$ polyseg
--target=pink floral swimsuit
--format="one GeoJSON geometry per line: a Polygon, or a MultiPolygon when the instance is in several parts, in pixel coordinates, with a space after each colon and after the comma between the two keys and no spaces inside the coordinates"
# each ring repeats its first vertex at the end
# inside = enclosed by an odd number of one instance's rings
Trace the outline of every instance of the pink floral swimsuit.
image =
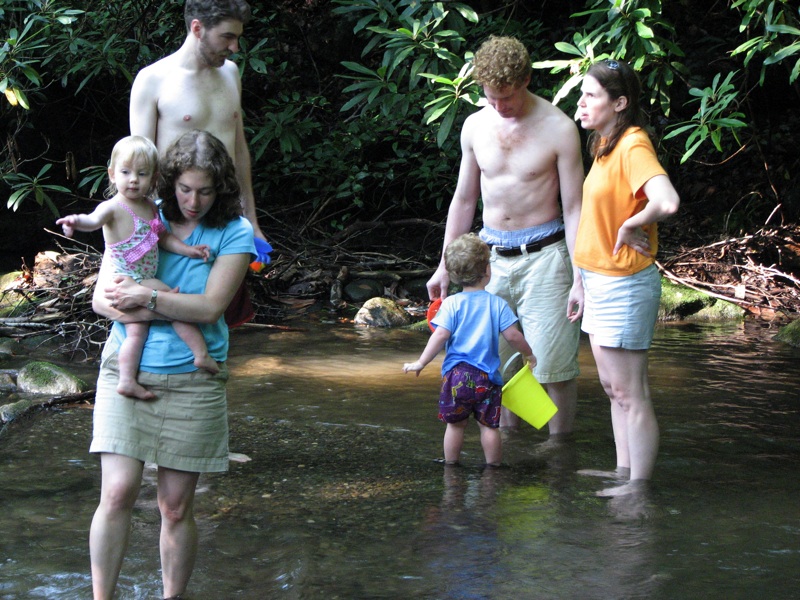
{"type": "Polygon", "coordinates": [[[158,264],[158,244],[159,236],[167,230],[156,211],[151,221],[146,221],[134,213],[125,203],[120,201],[121,206],[132,216],[134,225],[132,234],[128,239],[112,244],[107,245],[106,251],[114,266],[116,273],[130,277],[138,282],[155,277],[158,264]]]}

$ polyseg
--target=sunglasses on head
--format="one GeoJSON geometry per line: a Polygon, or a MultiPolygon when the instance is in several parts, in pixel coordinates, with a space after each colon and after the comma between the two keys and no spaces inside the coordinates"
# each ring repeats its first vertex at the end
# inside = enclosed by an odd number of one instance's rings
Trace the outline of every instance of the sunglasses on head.
{"type": "Polygon", "coordinates": [[[612,70],[618,70],[620,65],[618,61],[612,59],[608,59],[604,61],[607,67],[612,70]]]}

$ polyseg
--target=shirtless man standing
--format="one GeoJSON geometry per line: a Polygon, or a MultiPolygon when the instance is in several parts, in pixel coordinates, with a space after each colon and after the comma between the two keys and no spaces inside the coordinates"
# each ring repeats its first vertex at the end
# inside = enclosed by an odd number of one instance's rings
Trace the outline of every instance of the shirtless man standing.
{"type": "MultiPolygon", "coordinates": [[[[492,37],[479,48],[474,58],[473,78],[482,86],[488,105],[467,118],[461,132],[462,155],[457,186],[448,211],[443,247],[472,228],[479,198],[483,205],[481,238],[492,247],[491,280],[487,290],[506,299],[519,318],[521,327],[538,361],[535,374],[559,409],[549,424],[551,439],[558,439],[572,432],[577,405],[579,319],[583,310],[583,291],[578,270],[573,268],[570,260],[580,215],[583,175],[579,132],[574,122],[558,108],[527,90],[531,76],[531,59],[525,47],[513,37],[492,37]]],[[[446,297],[449,283],[443,259],[427,285],[430,298],[446,297]]],[[[500,426],[515,428],[520,420],[504,408],[500,426]]],[[[500,345],[503,365],[512,352],[508,345],[500,345]]]]}
{"type": "Polygon", "coordinates": [[[257,222],[251,175],[251,159],[244,133],[241,104],[241,81],[237,65],[227,58],[239,49],[238,41],[245,23],[250,19],[250,6],[245,0],[186,0],[184,12],[187,35],[182,47],[174,53],[140,70],[133,83],[130,102],[130,122],[131,134],[144,136],[152,140],[162,155],[171,142],[187,131],[198,129],[210,132],[222,141],[233,159],[242,194],[244,216],[252,223],[256,238],[266,239],[257,222]]]}

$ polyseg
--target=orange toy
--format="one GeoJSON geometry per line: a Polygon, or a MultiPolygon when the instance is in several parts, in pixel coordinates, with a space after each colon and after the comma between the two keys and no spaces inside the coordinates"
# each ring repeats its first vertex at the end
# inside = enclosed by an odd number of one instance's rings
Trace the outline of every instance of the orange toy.
{"type": "Polygon", "coordinates": [[[250,263],[249,267],[251,271],[255,273],[259,273],[266,267],[266,263],[265,263],[258,261],[254,261],[250,263]]]}
{"type": "Polygon", "coordinates": [[[430,304],[426,314],[428,325],[432,333],[435,329],[431,322],[437,313],[440,307],[442,302],[442,298],[440,297],[435,300],[430,304]]]}

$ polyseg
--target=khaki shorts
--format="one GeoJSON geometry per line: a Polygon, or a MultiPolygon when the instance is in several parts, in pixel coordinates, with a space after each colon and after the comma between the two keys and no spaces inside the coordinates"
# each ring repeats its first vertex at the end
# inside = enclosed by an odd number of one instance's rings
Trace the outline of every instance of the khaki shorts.
{"type": "MultiPolygon", "coordinates": [[[[573,283],[573,272],[565,241],[561,240],[538,251],[513,257],[502,257],[492,251],[491,264],[491,278],[487,291],[504,298],[518,317],[520,326],[537,359],[534,375],[541,384],[572,380],[579,375],[578,352],[580,328],[578,323],[572,323],[566,318],[569,293],[573,283]]],[[[505,365],[508,359],[514,352],[501,336],[500,343],[501,365],[505,365]]],[[[505,382],[514,375],[517,369],[510,369],[503,375],[505,382]]]]}
{"type": "Polygon", "coordinates": [[[93,437],[89,452],[119,454],[172,469],[191,472],[219,472],[228,470],[228,433],[226,387],[228,372],[225,363],[220,363],[220,373],[213,375],[203,370],[182,374],[160,374],[139,372],[138,382],[156,394],[157,400],[145,401],[121,396],[115,391],[119,380],[117,358],[114,353],[102,362],[98,379],[93,421],[93,437]]]}

